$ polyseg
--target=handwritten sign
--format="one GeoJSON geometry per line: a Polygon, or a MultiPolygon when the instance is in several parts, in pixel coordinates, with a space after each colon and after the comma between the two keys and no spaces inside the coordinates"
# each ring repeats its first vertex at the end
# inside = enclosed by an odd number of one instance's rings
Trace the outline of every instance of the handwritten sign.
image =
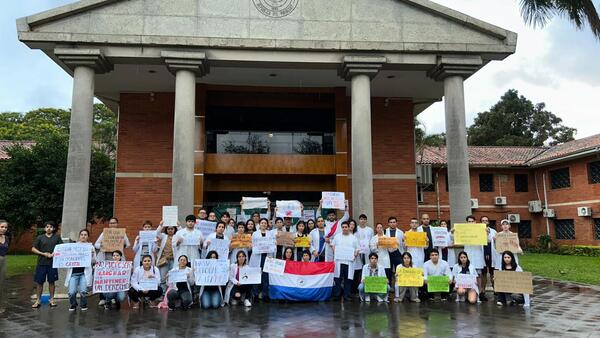
{"type": "Polygon", "coordinates": [[[450,244],[448,242],[449,238],[448,233],[448,229],[444,227],[430,227],[431,234],[433,242],[432,245],[434,247],[446,247],[450,244]]]}
{"type": "Polygon", "coordinates": [[[355,258],[355,250],[353,247],[347,246],[336,246],[334,252],[334,260],[337,261],[353,261],[355,258]]]}
{"type": "Polygon", "coordinates": [[[231,237],[231,247],[234,248],[248,248],[252,247],[252,235],[248,234],[244,234],[240,235],[236,234],[231,237]]]}
{"type": "Polygon", "coordinates": [[[261,254],[264,253],[275,253],[276,251],[276,244],[275,239],[274,237],[266,236],[267,237],[263,237],[253,238],[252,241],[253,253],[261,254]]]}
{"type": "Polygon", "coordinates": [[[439,292],[449,292],[449,277],[445,275],[443,276],[428,276],[427,281],[427,288],[428,292],[432,293],[439,292]]]}
{"type": "Polygon", "coordinates": [[[268,208],[268,198],[264,197],[242,197],[242,208],[243,210],[252,209],[264,209],[268,208]]]}
{"type": "Polygon", "coordinates": [[[405,245],[408,247],[427,247],[427,233],[423,232],[422,232],[409,231],[405,233],[405,245]]]}
{"type": "Polygon", "coordinates": [[[142,291],[153,291],[158,290],[159,282],[160,281],[156,278],[142,278],[138,283],[142,291]]]}
{"type": "Polygon", "coordinates": [[[396,275],[397,285],[404,287],[419,287],[423,286],[423,270],[420,268],[401,268],[397,270],[396,275]]]}
{"type": "Polygon", "coordinates": [[[488,241],[487,240],[488,238],[485,224],[462,223],[454,224],[454,240],[455,244],[460,245],[487,245],[488,241]]]}
{"type": "Polygon", "coordinates": [[[311,242],[310,237],[306,236],[307,237],[296,237],[295,240],[294,246],[298,248],[309,248],[311,244],[311,242]]]}
{"type": "Polygon", "coordinates": [[[378,237],[378,248],[395,249],[399,248],[398,247],[398,241],[396,237],[380,236],[382,237],[378,237]]]}
{"type": "Polygon", "coordinates": [[[388,281],[386,277],[367,276],[364,280],[364,292],[368,294],[370,293],[379,294],[386,294],[387,292],[388,281]]]}
{"type": "Polygon", "coordinates": [[[286,261],[284,260],[276,259],[271,257],[267,257],[264,265],[262,271],[266,273],[270,273],[274,274],[283,275],[285,270],[286,261]]]}
{"type": "Polygon", "coordinates": [[[91,243],[69,243],[67,244],[60,244],[55,246],[53,254],[53,268],[62,268],[85,267],[91,267],[91,260],[93,247],[91,243]]]}
{"type": "Polygon", "coordinates": [[[241,285],[256,285],[261,284],[262,278],[262,270],[258,267],[253,267],[245,266],[240,269],[239,277],[239,281],[241,285]]]}
{"type": "Polygon", "coordinates": [[[276,201],[276,216],[279,217],[298,217],[296,218],[302,217],[302,204],[298,201],[292,200],[294,201],[276,201]]]}
{"type": "Polygon", "coordinates": [[[456,288],[470,289],[478,287],[477,286],[477,276],[468,274],[458,274],[455,278],[456,288]]]}
{"type": "Polygon", "coordinates": [[[215,239],[210,239],[210,243],[207,248],[207,252],[213,251],[213,250],[217,252],[220,261],[221,260],[227,260],[229,256],[229,252],[230,240],[226,239],[215,239]]]}
{"type": "Polygon", "coordinates": [[[359,253],[363,254],[367,254],[370,253],[370,248],[369,244],[370,244],[368,239],[362,239],[364,240],[359,240],[359,253]]]}
{"type": "Polygon", "coordinates": [[[293,247],[294,247],[295,239],[295,234],[293,233],[279,231],[276,236],[276,241],[278,246],[293,247]]]}
{"type": "Polygon", "coordinates": [[[102,261],[96,263],[93,284],[93,293],[108,293],[126,291],[130,289],[130,278],[132,267],[132,262],[118,261],[102,261]]]}
{"type": "Polygon", "coordinates": [[[533,290],[532,273],[530,272],[499,271],[494,271],[494,291],[497,292],[509,293],[524,294],[529,295],[533,294],[533,290]]]}
{"type": "Polygon", "coordinates": [[[113,252],[118,250],[122,251],[125,245],[126,229],[120,228],[105,228],[102,235],[103,239],[101,243],[101,252],[113,252]]]}
{"type": "Polygon", "coordinates": [[[168,282],[173,284],[183,282],[187,282],[188,278],[187,276],[188,274],[188,270],[186,269],[176,269],[168,272],[168,282]]]}
{"type": "Polygon", "coordinates": [[[140,231],[139,234],[139,242],[142,243],[151,243],[156,241],[157,236],[155,231],[140,231]]]}
{"type": "Polygon", "coordinates": [[[322,208],[327,209],[332,209],[345,210],[345,196],[344,192],[322,192],[322,208]]]}
{"type": "Polygon", "coordinates": [[[522,250],[520,249],[519,242],[518,234],[509,232],[501,232],[496,234],[495,241],[496,251],[500,253],[505,251],[509,251],[513,253],[522,253],[522,250]]]}
{"type": "Polygon", "coordinates": [[[192,231],[182,230],[182,233],[186,235],[181,237],[183,238],[182,245],[196,246],[200,245],[201,233],[197,231],[192,231]]]}
{"type": "Polygon", "coordinates": [[[194,272],[196,285],[213,286],[219,286],[227,284],[229,273],[229,260],[202,259],[198,259],[194,261],[194,272]]]}
{"type": "Polygon", "coordinates": [[[203,220],[197,220],[195,224],[195,229],[199,230],[202,234],[205,238],[206,237],[212,233],[215,232],[216,226],[216,222],[203,220]]]}
{"type": "Polygon", "coordinates": [[[178,223],[178,207],[176,206],[163,206],[162,209],[162,214],[163,226],[168,227],[176,227],[178,226],[177,221],[178,223]]]}

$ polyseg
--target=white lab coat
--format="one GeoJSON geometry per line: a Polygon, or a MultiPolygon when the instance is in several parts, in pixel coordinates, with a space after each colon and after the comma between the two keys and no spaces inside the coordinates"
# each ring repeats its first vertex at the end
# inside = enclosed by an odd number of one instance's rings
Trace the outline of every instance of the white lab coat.
{"type": "MultiPolygon", "coordinates": [[[[124,249],[129,247],[131,245],[127,236],[128,235],[125,235],[124,240],[124,246],[123,250],[121,250],[123,254],[121,258],[121,262],[126,260],[125,256],[124,249]]],[[[97,261],[101,261],[112,260],[112,257],[106,257],[105,253],[101,251],[99,251],[97,255],[97,261]]],[[[101,246],[103,239],[103,232],[98,238],[95,243],[94,245],[97,250],[101,250],[101,246]]],[[[111,253],[107,253],[112,256],[112,251],[111,253]]]]}
{"type": "Polygon", "coordinates": [[[378,261],[380,265],[387,269],[391,268],[391,263],[389,253],[390,251],[394,251],[394,249],[378,248],[378,241],[379,237],[380,236],[376,235],[371,238],[370,242],[370,246],[371,252],[373,252],[377,253],[378,257],[378,261]]]}
{"type": "MultiPolygon", "coordinates": [[[[334,251],[336,247],[349,247],[354,249],[355,253],[359,252],[358,251],[358,242],[356,238],[353,234],[344,235],[340,234],[335,236],[332,245],[334,251]]],[[[344,264],[348,265],[348,279],[352,280],[354,273],[354,260],[349,261],[343,260],[335,260],[335,264],[334,277],[339,279],[340,275],[341,265],[344,264]]]]}

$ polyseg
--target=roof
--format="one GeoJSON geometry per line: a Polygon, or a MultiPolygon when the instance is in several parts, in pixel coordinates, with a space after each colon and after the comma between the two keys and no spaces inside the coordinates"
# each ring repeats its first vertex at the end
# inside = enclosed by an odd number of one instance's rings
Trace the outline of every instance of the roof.
{"type": "MultiPolygon", "coordinates": [[[[583,156],[592,151],[600,152],[600,134],[599,134],[550,147],[486,146],[469,146],[469,166],[474,167],[492,167],[537,166],[542,165],[550,161],[558,161],[565,160],[574,156],[583,156]]],[[[436,166],[442,166],[447,164],[447,156],[446,147],[427,146],[422,149],[422,153],[417,155],[417,164],[428,164],[436,166]]]]}
{"type": "Polygon", "coordinates": [[[20,144],[26,148],[30,148],[34,146],[35,145],[35,141],[22,141],[4,140],[0,140],[0,160],[6,160],[10,158],[6,150],[15,145],[20,144]]]}

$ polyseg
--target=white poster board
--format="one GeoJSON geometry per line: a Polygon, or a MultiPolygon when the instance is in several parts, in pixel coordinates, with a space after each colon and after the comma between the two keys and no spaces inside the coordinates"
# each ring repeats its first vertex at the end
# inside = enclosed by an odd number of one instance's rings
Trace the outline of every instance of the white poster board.
{"type": "Polygon", "coordinates": [[[337,246],[335,247],[334,256],[334,260],[337,261],[353,261],[355,258],[355,250],[353,247],[345,246],[337,246]]]}
{"type": "Polygon", "coordinates": [[[345,210],[345,196],[344,192],[322,192],[322,208],[327,209],[332,209],[345,210]]]}
{"type": "Polygon", "coordinates": [[[153,291],[158,290],[159,285],[159,281],[160,282],[158,278],[142,278],[138,283],[142,291],[153,291]]]}
{"type": "Polygon", "coordinates": [[[268,253],[275,253],[276,251],[276,239],[273,237],[268,236],[264,237],[254,238],[252,240],[252,252],[257,254],[268,253]]]}
{"type": "Polygon", "coordinates": [[[187,278],[188,270],[186,269],[180,269],[176,270],[172,270],[168,272],[168,282],[173,284],[183,282],[187,282],[187,278]]]}
{"type": "Polygon", "coordinates": [[[432,238],[432,242],[433,247],[446,247],[449,245],[448,241],[449,239],[448,232],[447,228],[443,227],[430,227],[431,234],[432,238]]]}
{"type": "Polygon", "coordinates": [[[213,250],[217,252],[219,261],[220,260],[227,260],[229,256],[229,252],[230,240],[226,239],[220,239],[212,238],[214,239],[210,239],[210,243],[207,248],[206,253],[213,251],[213,250]]]}
{"type": "Polygon", "coordinates": [[[150,243],[155,242],[157,237],[156,232],[157,231],[140,231],[139,234],[139,242],[142,243],[150,243]]]}
{"type": "Polygon", "coordinates": [[[163,226],[166,227],[172,226],[177,228],[178,224],[177,225],[178,218],[178,206],[163,206],[162,213],[163,226]]]}
{"type": "Polygon", "coordinates": [[[93,284],[93,293],[109,293],[125,291],[129,290],[130,286],[130,281],[132,266],[132,261],[100,261],[95,264],[95,270],[93,284]]]}
{"type": "Polygon", "coordinates": [[[303,219],[306,223],[307,222],[312,219],[314,221],[316,221],[316,216],[315,218],[316,212],[315,210],[303,210],[303,219]]]}
{"type": "MultiPolygon", "coordinates": [[[[182,245],[196,246],[200,246],[201,233],[197,231],[190,232],[186,230],[185,230],[184,234],[186,235],[181,237],[183,238],[182,245]]],[[[184,231],[183,229],[182,232],[184,231]]]]}
{"type": "Polygon", "coordinates": [[[196,285],[205,286],[222,286],[226,284],[229,278],[229,260],[201,259],[194,260],[194,267],[195,281],[196,285]]]}
{"type": "Polygon", "coordinates": [[[238,282],[239,281],[241,285],[257,285],[261,284],[262,278],[262,272],[260,267],[253,267],[245,266],[240,270],[238,282]]]}
{"type": "Polygon", "coordinates": [[[264,209],[268,208],[268,198],[266,197],[242,197],[242,208],[243,210],[250,209],[264,209]]]}
{"type": "Polygon", "coordinates": [[[210,234],[214,232],[215,232],[217,222],[202,220],[197,220],[195,224],[195,229],[199,230],[205,238],[210,234]]]}
{"type": "Polygon", "coordinates": [[[302,204],[298,201],[295,200],[291,201],[276,201],[276,217],[294,217],[298,218],[302,217],[302,204]]]}
{"type": "Polygon", "coordinates": [[[284,274],[286,262],[285,260],[277,259],[271,257],[267,257],[262,271],[268,273],[276,274],[280,275],[284,274]]]}
{"type": "Polygon", "coordinates": [[[60,244],[55,246],[53,253],[53,268],[62,268],[85,267],[91,267],[92,265],[91,260],[93,248],[92,243],[69,243],[65,244],[60,244]]]}
{"type": "Polygon", "coordinates": [[[456,283],[455,287],[458,288],[470,289],[478,287],[477,286],[477,276],[468,274],[458,274],[455,278],[455,283],[456,283]]]}

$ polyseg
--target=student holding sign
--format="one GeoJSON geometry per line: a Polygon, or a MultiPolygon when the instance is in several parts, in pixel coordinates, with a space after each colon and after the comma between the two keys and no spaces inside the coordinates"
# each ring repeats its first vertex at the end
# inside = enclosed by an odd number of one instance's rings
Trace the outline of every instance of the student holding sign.
{"type": "MultiPolygon", "coordinates": [[[[110,292],[104,294],[105,302],[104,306],[106,310],[111,310],[113,307],[120,311],[121,303],[126,299],[126,295],[124,291],[119,291],[117,292],[110,292]]],[[[121,251],[117,250],[112,253],[112,261],[117,262],[122,261],[123,255],[121,251]]],[[[131,272],[131,268],[132,267],[128,266],[128,272],[127,277],[131,277],[129,275],[131,272]]]]}
{"type": "Polygon", "coordinates": [[[142,266],[136,266],[131,277],[131,287],[128,292],[129,297],[132,303],[132,309],[138,309],[139,307],[140,298],[146,298],[152,302],[152,307],[156,307],[158,303],[157,301],[162,295],[162,290],[159,286],[161,279],[160,272],[158,268],[152,265],[152,258],[149,254],[142,256],[142,266]]]}
{"type": "Polygon", "coordinates": [[[161,283],[161,287],[165,293],[167,289],[167,274],[174,266],[174,253],[173,238],[177,230],[177,226],[167,226],[163,228],[163,222],[161,221],[156,231],[157,237],[156,245],[153,246],[156,257],[156,266],[160,269],[161,283]]]}
{"type": "Polygon", "coordinates": [[[391,268],[393,272],[397,266],[401,264],[401,258],[402,252],[404,245],[404,234],[402,230],[398,228],[398,224],[397,219],[394,215],[388,218],[388,227],[385,231],[385,235],[389,237],[396,238],[398,243],[398,245],[396,249],[389,252],[390,261],[391,263],[391,268]]]}
{"type": "Polygon", "coordinates": [[[247,224],[253,224],[253,220],[248,220],[246,223],[242,222],[237,222],[237,231],[231,238],[231,244],[230,242],[231,251],[229,257],[229,261],[235,262],[237,256],[240,251],[244,252],[246,257],[249,257],[251,250],[251,234],[247,234],[247,224]],[[248,242],[246,240],[247,238],[250,242],[242,247],[238,245],[248,242]]]}
{"type": "MultiPolygon", "coordinates": [[[[123,252],[124,249],[130,247],[130,243],[128,238],[125,232],[123,232],[123,238],[108,238],[105,241],[105,230],[100,235],[96,241],[94,245],[96,249],[100,251],[97,257],[97,261],[111,260],[113,256],[112,253],[116,250],[123,252]]],[[[119,226],[119,220],[115,217],[111,217],[109,220],[109,229],[117,229],[119,226]]],[[[121,253],[120,257],[124,260],[126,259],[121,253]]],[[[109,232],[111,232],[107,230],[107,238],[109,232]]]]}
{"type": "MultiPolygon", "coordinates": [[[[501,292],[497,292],[497,305],[502,306],[506,306],[509,301],[511,305],[522,304],[529,305],[529,295],[521,295],[509,293],[501,292]]],[[[502,252],[502,261],[500,270],[504,271],[508,271],[523,272],[522,268],[518,264],[513,253],[509,251],[502,252]]]]}
{"type": "MultiPolygon", "coordinates": [[[[446,261],[440,259],[440,254],[434,250],[430,252],[430,260],[429,260],[423,264],[424,280],[426,284],[429,277],[434,276],[446,276],[448,280],[448,284],[452,284],[452,273],[446,261]]],[[[428,300],[435,296],[437,300],[441,293],[441,299],[447,299],[448,291],[439,293],[437,292],[432,293],[426,292],[428,300]]]]}
{"type": "MultiPolygon", "coordinates": [[[[476,269],[478,274],[482,275],[483,271],[486,266],[484,249],[484,245],[464,245],[464,250],[467,254],[470,259],[471,263],[476,269]]],[[[476,224],[476,220],[474,216],[471,215],[466,217],[467,224],[476,224]]],[[[480,301],[488,301],[485,295],[485,291],[484,289],[480,296],[480,301]]],[[[487,231],[485,237],[487,243],[487,231]]],[[[480,278],[480,283],[479,287],[482,287],[480,278]]],[[[488,228],[486,225],[486,232],[488,228]]]]}
{"type": "Polygon", "coordinates": [[[457,302],[463,301],[464,303],[466,297],[469,303],[473,304],[477,303],[479,291],[477,284],[478,275],[476,270],[470,263],[467,253],[462,250],[458,255],[458,263],[454,265],[452,272],[455,282],[455,289],[457,293],[457,302]],[[459,282],[460,277],[465,275],[469,275],[473,282],[468,285],[462,285],[459,282]]]}
{"type": "MultiPolygon", "coordinates": [[[[88,310],[87,303],[87,289],[92,286],[93,271],[92,266],[95,262],[95,251],[89,243],[92,253],[91,266],[70,268],[67,272],[65,280],[65,285],[68,289],[68,293],[70,304],[69,311],[75,311],[78,305],[77,302],[77,292],[80,296],[81,310],[84,311],[88,310]]],[[[86,229],[82,229],[79,233],[78,243],[88,243],[89,235],[89,231],[86,229]]]]}
{"type": "Polygon", "coordinates": [[[201,247],[204,239],[200,230],[195,229],[195,225],[196,219],[194,215],[188,215],[186,218],[186,227],[178,231],[172,238],[172,245],[174,249],[174,257],[179,257],[185,255],[190,262],[200,258],[199,250],[201,247]]]}
{"type": "Polygon", "coordinates": [[[368,263],[368,255],[370,252],[370,242],[373,238],[374,234],[373,228],[367,225],[367,216],[364,214],[360,214],[358,220],[358,227],[356,228],[355,235],[359,243],[359,255],[358,259],[360,262],[361,266],[368,263]]]}
{"type": "MultiPolygon", "coordinates": [[[[418,287],[412,286],[403,286],[396,282],[395,289],[395,296],[394,303],[403,302],[406,294],[408,291],[409,300],[412,302],[420,303],[420,299],[418,297],[418,287]]],[[[410,253],[404,252],[402,255],[402,264],[397,266],[395,271],[396,275],[401,275],[402,269],[413,269],[412,257],[410,253]]],[[[404,270],[409,271],[411,270],[404,270]]],[[[421,276],[422,279],[422,273],[421,276]]]]}
{"type": "MultiPolygon", "coordinates": [[[[216,309],[222,306],[223,302],[223,294],[221,286],[211,285],[202,285],[200,291],[199,298],[200,296],[201,307],[204,309],[216,309]]],[[[205,259],[211,259],[218,260],[220,255],[215,251],[209,251],[205,259]]],[[[224,222],[219,222],[220,224],[224,222]]]]}
{"type": "MultiPolygon", "coordinates": [[[[325,252],[325,261],[330,262],[334,261],[334,255],[332,247],[332,244],[334,237],[342,232],[341,223],[349,220],[349,209],[348,202],[349,201],[345,200],[345,212],[342,218],[338,220],[335,210],[331,209],[327,211],[327,218],[324,222],[324,230],[325,252]]],[[[319,206],[316,213],[319,217],[321,214],[323,201],[321,198],[319,206]]]]}
{"type": "MultiPolygon", "coordinates": [[[[142,230],[139,235],[134,240],[133,250],[135,255],[134,257],[133,264],[134,268],[141,266],[141,257],[145,255],[150,255],[154,252],[154,248],[156,241],[156,236],[152,228],[152,221],[147,220],[143,223],[142,230]],[[140,238],[141,235],[149,234],[152,233],[151,239],[147,238],[140,238]]],[[[153,266],[154,264],[154,259],[151,255],[153,266]]]]}
{"type": "Polygon", "coordinates": [[[509,220],[503,219],[501,222],[501,231],[496,234],[493,238],[492,253],[492,264],[496,270],[501,270],[502,264],[502,253],[505,251],[511,251],[514,255],[515,261],[518,265],[519,262],[517,254],[521,254],[523,251],[520,246],[519,241],[518,234],[514,233],[510,230],[511,226],[509,220]],[[509,238],[509,241],[502,241],[502,244],[508,244],[505,246],[499,248],[499,244],[498,238],[501,237],[509,238]]]}
{"type": "MultiPolygon", "coordinates": [[[[271,229],[272,234],[280,243],[279,238],[280,237],[285,235],[282,234],[286,231],[283,230],[283,219],[280,217],[276,217],[275,222],[275,227],[272,231],[271,229]]],[[[281,245],[278,242],[277,249],[275,255],[276,259],[283,259],[283,254],[285,250],[288,247],[281,245]]]]}
{"type": "Polygon", "coordinates": [[[381,277],[386,278],[386,274],[385,269],[382,265],[378,264],[378,254],[373,252],[368,255],[369,263],[365,264],[362,269],[362,276],[361,281],[358,287],[359,296],[362,301],[369,302],[372,295],[376,296],[377,302],[382,302],[387,301],[387,294],[389,287],[387,284],[384,292],[378,294],[366,293],[365,290],[365,278],[370,277],[381,277]]]}
{"type": "Polygon", "coordinates": [[[383,238],[391,238],[384,235],[383,227],[383,223],[377,223],[375,227],[376,234],[371,238],[369,247],[371,252],[377,253],[378,257],[378,262],[384,269],[390,285],[392,285],[392,269],[389,252],[397,250],[397,248],[391,248],[380,246],[379,240],[383,238]]]}
{"type": "MultiPolygon", "coordinates": [[[[309,248],[310,246],[310,237],[308,237],[308,233],[306,227],[306,225],[304,221],[299,221],[296,226],[297,229],[295,241],[295,255],[296,261],[301,261],[302,259],[302,255],[303,251],[307,248],[306,246],[298,246],[298,245],[302,239],[303,239],[308,242],[308,246],[309,248]]],[[[300,244],[303,245],[305,244],[300,244]]]]}
{"type": "Polygon", "coordinates": [[[323,217],[318,216],[316,221],[317,227],[309,233],[311,244],[310,250],[313,256],[314,262],[325,262],[326,255],[325,255],[327,244],[325,240],[326,236],[325,231],[325,222],[323,217]]]}
{"type": "MultiPolygon", "coordinates": [[[[413,265],[418,268],[422,268],[424,263],[425,257],[425,252],[424,247],[428,246],[428,240],[425,241],[425,246],[411,246],[409,242],[405,240],[406,249],[411,255],[413,259],[413,265]]],[[[410,236],[409,233],[413,234],[415,233],[419,233],[423,234],[424,233],[421,227],[419,227],[419,222],[417,218],[411,218],[410,225],[410,230],[407,231],[406,236],[410,236]]]]}
{"type": "Polygon", "coordinates": [[[343,288],[344,293],[343,297],[345,301],[351,301],[351,292],[354,273],[353,265],[355,259],[358,254],[358,242],[355,237],[350,231],[348,221],[341,222],[342,233],[338,235],[333,239],[332,246],[334,253],[335,270],[334,271],[334,298],[339,299],[341,295],[341,289],[343,288]]]}
{"type": "MultiPolygon", "coordinates": [[[[267,230],[268,219],[262,218],[259,222],[259,230],[255,232],[252,236],[253,240],[253,253],[250,259],[249,265],[253,267],[258,267],[263,268],[267,257],[274,257],[274,252],[260,252],[258,251],[254,241],[259,239],[266,240],[274,242],[275,238],[272,232],[267,230]]],[[[254,290],[255,294],[260,299],[268,299],[269,291],[269,274],[263,271],[262,276],[260,290],[254,290]]]]}
{"type": "Polygon", "coordinates": [[[248,284],[242,284],[240,280],[241,273],[244,268],[248,268],[246,252],[242,251],[238,251],[236,257],[235,263],[231,264],[229,272],[229,282],[228,282],[225,294],[225,302],[236,306],[240,301],[247,307],[252,306],[251,300],[252,296],[252,285],[248,284]]]}
{"type": "Polygon", "coordinates": [[[203,252],[216,251],[219,246],[214,244],[220,243],[219,242],[227,244],[226,249],[219,250],[222,256],[225,260],[229,255],[229,249],[228,251],[229,243],[229,236],[225,235],[225,231],[226,223],[222,221],[216,222],[215,232],[211,233],[204,241],[203,246],[203,252]]]}
{"type": "Polygon", "coordinates": [[[195,283],[195,279],[192,270],[189,266],[188,256],[182,255],[178,259],[178,266],[171,270],[168,274],[169,286],[170,290],[167,294],[168,306],[170,311],[174,311],[179,301],[181,309],[185,310],[189,309],[193,302],[192,293],[192,287],[195,283]]]}
{"type": "Polygon", "coordinates": [[[44,234],[38,236],[34,242],[31,251],[38,256],[37,264],[34,276],[34,281],[37,285],[37,296],[36,300],[32,306],[32,308],[39,308],[41,305],[40,299],[43,291],[43,286],[46,281],[48,282],[50,297],[49,307],[56,307],[57,305],[54,299],[55,287],[55,283],[58,279],[58,270],[52,266],[53,264],[53,253],[56,245],[63,243],[60,235],[56,234],[57,229],[56,224],[52,221],[47,221],[44,228],[45,232],[44,234]]]}

